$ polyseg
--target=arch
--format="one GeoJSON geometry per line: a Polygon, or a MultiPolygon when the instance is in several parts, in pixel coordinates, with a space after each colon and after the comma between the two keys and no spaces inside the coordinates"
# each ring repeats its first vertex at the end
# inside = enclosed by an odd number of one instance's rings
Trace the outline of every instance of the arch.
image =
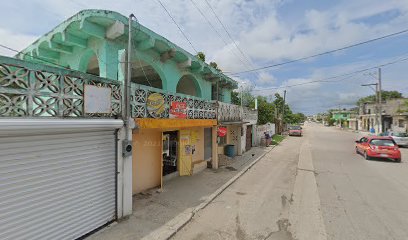
{"type": "Polygon", "coordinates": [[[89,49],[88,50],[84,52],[80,60],[79,65],[79,71],[85,72],[93,75],[100,76],[100,72],[99,61],[97,56],[93,50],[89,49]]]}
{"type": "Polygon", "coordinates": [[[165,86],[164,81],[162,74],[160,74],[159,70],[158,72],[154,66],[144,61],[139,59],[135,59],[132,63],[131,67],[132,69],[131,81],[135,83],[155,88],[164,89],[165,86]]]}
{"type": "Polygon", "coordinates": [[[202,93],[201,88],[197,80],[191,75],[183,75],[179,80],[177,84],[176,91],[178,93],[180,93],[193,96],[200,97],[202,96],[202,93]]]}

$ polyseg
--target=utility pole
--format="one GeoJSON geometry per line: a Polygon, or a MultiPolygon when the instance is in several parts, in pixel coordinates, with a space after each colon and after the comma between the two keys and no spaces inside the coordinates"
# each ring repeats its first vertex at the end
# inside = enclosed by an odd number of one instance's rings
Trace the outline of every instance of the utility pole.
{"type": "Polygon", "coordinates": [[[378,123],[378,119],[379,105],[378,107],[379,100],[378,102],[379,96],[379,84],[377,83],[372,83],[368,84],[363,84],[360,86],[369,87],[375,92],[375,123],[372,127],[375,125],[377,125],[377,133],[381,132],[380,131],[380,124],[378,123]],[[372,86],[375,86],[375,89],[372,88],[372,86]]]}
{"type": "Polygon", "coordinates": [[[131,117],[130,114],[130,92],[131,72],[131,59],[132,39],[132,20],[135,16],[132,14],[129,15],[128,24],[128,37],[127,58],[127,71],[126,78],[124,84],[124,117],[126,128],[126,140],[130,140],[129,118],[131,117]]]}
{"type": "Polygon", "coordinates": [[[379,113],[379,118],[378,133],[381,133],[383,131],[382,126],[382,96],[381,91],[382,93],[381,76],[381,68],[378,68],[378,101],[379,107],[378,105],[379,113]]]}
{"type": "Polygon", "coordinates": [[[282,111],[282,121],[281,119],[282,129],[281,127],[283,133],[284,121],[285,108],[286,94],[286,90],[284,90],[283,102],[282,111]]]}
{"type": "Polygon", "coordinates": [[[243,106],[243,86],[241,86],[240,97],[240,103],[242,109],[243,106]]]}
{"type": "Polygon", "coordinates": [[[379,100],[378,89],[378,83],[376,83],[375,86],[375,94],[376,98],[375,119],[375,124],[377,127],[377,133],[379,133],[379,118],[378,120],[379,113],[378,115],[379,111],[379,102],[378,98],[379,100]]]}

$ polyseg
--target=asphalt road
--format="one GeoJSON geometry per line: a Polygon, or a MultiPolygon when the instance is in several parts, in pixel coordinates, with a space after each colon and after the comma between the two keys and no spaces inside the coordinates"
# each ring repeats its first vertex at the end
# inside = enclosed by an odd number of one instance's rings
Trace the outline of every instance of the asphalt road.
{"type": "Polygon", "coordinates": [[[402,149],[402,163],[397,163],[386,161],[365,160],[362,156],[356,154],[354,148],[354,141],[363,135],[311,123],[308,128],[308,139],[311,145],[312,154],[321,206],[322,214],[328,239],[343,240],[389,240],[404,240],[408,239],[408,149],[402,149]]]}
{"type": "Polygon", "coordinates": [[[249,239],[268,239],[293,240],[292,234],[288,230],[289,223],[288,221],[289,207],[291,203],[291,196],[296,176],[296,170],[299,157],[299,149],[303,139],[299,137],[290,137],[270,152],[253,167],[228,188],[203,210],[197,213],[191,222],[173,237],[173,239],[204,239],[209,239],[213,240],[220,239],[236,239],[240,240],[249,239]]]}
{"type": "MultiPolygon", "coordinates": [[[[400,240],[408,240],[408,149],[402,149],[402,163],[396,163],[388,161],[366,160],[361,156],[356,154],[354,149],[355,145],[354,141],[363,135],[317,124],[306,124],[304,137],[288,137],[281,145],[274,149],[261,160],[251,169],[227,189],[208,206],[197,214],[173,239],[262,239],[293,240],[297,234],[296,239],[301,240],[313,240],[317,238],[300,236],[293,231],[295,228],[289,220],[295,209],[300,217],[306,209],[296,209],[296,202],[302,199],[293,194],[295,189],[300,189],[294,186],[297,172],[299,178],[301,169],[297,170],[301,146],[308,146],[308,152],[312,159],[316,181],[313,186],[318,186],[314,196],[320,200],[317,212],[322,219],[326,238],[332,240],[400,240]]],[[[304,187],[300,192],[304,192],[305,196],[302,201],[314,198],[304,187]]],[[[303,225],[308,219],[304,217],[296,224],[303,225]]]]}

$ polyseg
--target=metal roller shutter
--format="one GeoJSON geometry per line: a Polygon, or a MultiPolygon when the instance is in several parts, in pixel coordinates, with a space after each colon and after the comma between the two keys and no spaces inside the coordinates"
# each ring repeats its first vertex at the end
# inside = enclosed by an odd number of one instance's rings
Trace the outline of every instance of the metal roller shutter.
{"type": "Polygon", "coordinates": [[[0,137],[0,239],[76,239],[116,219],[116,152],[114,130],[85,131],[74,133],[24,135],[8,137],[0,137]]]}

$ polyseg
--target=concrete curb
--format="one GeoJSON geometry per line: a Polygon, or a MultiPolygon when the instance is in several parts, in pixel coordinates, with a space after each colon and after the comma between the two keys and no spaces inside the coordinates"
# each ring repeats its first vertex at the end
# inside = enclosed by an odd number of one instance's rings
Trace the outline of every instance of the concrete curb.
{"type": "Polygon", "coordinates": [[[209,204],[217,197],[236,181],[267,154],[278,145],[273,145],[270,150],[267,151],[262,154],[256,159],[247,166],[245,167],[237,174],[219,188],[212,194],[208,196],[206,200],[197,206],[191,209],[191,208],[186,210],[174,218],[164,225],[148,235],[142,238],[142,240],[167,240],[171,238],[187,224],[192,220],[196,213],[205,208],[209,204]]]}

